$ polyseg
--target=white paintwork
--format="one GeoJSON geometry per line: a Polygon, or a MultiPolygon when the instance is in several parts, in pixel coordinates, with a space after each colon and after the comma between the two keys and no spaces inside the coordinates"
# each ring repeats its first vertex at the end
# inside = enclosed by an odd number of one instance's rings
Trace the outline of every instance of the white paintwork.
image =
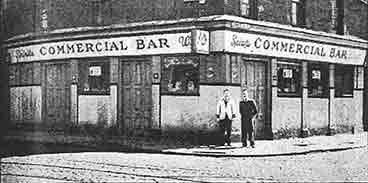
{"type": "Polygon", "coordinates": [[[164,54],[187,53],[191,53],[191,32],[181,33],[161,34],[141,36],[120,37],[101,39],[91,39],[72,41],[63,41],[38,44],[8,49],[8,53],[10,54],[10,63],[36,61],[57,59],[76,58],[91,57],[114,56],[136,56],[145,55],[164,54]]]}
{"type": "Polygon", "coordinates": [[[268,36],[250,33],[245,33],[224,30],[211,32],[211,51],[223,51],[244,54],[251,54],[285,58],[305,60],[344,64],[363,65],[366,54],[366,50],[362,49],[332,45],[309,41],[302,41],[286,38],[282,38],[274,36],[268,36]],[[282,47],[282,44],[288,46],[282,47]],[[273,46],[275,42],[277,46],[273,46]],[[299,45],[301,49],[298,49],[299,45]]]}

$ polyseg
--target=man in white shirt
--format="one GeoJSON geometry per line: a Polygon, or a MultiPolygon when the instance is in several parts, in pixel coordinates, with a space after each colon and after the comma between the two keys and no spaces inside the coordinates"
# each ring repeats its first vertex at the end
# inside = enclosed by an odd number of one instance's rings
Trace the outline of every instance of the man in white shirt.
{"type": "MultiPolygon", "coordinates": [[[[235,107],[234,102],[231,98],[229,89],[226,89],[223,91],[224,95],[219,101],[217,105],[217,109],[216,116],[221,130],[221,134],[224,135],[224,142],[226,142],[230,147],[231,143],[231,138],[230,140],[231,135],[232,125],[232,121],[235,117],[235,107]],[[226,136],[225,134],[226,131],[226,136]]],[[[225,143],[220,143],[223,144],[225,143]]]]}

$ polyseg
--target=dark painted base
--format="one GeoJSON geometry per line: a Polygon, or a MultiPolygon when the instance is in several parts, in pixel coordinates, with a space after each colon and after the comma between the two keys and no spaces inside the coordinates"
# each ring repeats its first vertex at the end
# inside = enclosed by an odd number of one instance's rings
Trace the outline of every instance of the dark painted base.
{"type": "Polygon", "coordinates": [[[297,128],[283,128],[277,131],[273,134],[274,138],[275,139],[290,138],[297,137],[306,138],[304,137],[323,135],[333,135],[341,133],[356,133],[357,129],[356,130],[353,126],[347,125],[337,125],[336,127],[330,128],[326,127],[322,128],[310,128],[301,130],[297,128]]]}

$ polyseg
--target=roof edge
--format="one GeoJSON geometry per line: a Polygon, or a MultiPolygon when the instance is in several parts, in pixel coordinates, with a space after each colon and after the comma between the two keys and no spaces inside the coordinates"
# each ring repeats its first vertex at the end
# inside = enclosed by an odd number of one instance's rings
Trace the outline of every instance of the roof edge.
{"type": "Polygon", "coordinates": [[[19,41],[41,38],[46,36],[50,37],[55,36],[62,34],[84,33],[89,32],[101,32],[105,31],[114,32],[111,30],[126,30],[138,28],[155,27],[159,28],[161,26],[178,25],[186,23],[196,23],[216,21],[220,22],[223,21],[248,24],[271,28],[281,29],[284,30],[298,32],[315,36],[320,36],[343,40],[368,44],[368,41],[354,36],[341,35],[308,29],[295,27],[288,25],[264,21],[254,20],[236,16],[230,15],[214,15],[210,16],[195,18],[188,18],[176,20],[160,20],[141,22],[137,22],[125,24],[115,24],[107,26],[91,27],[86,27],[70,28],[60,29],[49,31],[30,33],[15,36],[8,39],[4,41],[5,45],[13,43],[19,41]]]}

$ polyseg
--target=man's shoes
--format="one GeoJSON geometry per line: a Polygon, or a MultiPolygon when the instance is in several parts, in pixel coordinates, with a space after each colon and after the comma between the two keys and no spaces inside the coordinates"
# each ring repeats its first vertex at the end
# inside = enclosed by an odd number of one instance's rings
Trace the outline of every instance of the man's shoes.
{"type": "Polygon", "coordinates": [[[242,147],[247,147],[247,143],[242,143],[242,147]]]}
{"type": "Polygon", "coordinates": [[[231,146],[231,143],[229,142],[226,144],[229,146],[231,146]]]}
{"type": "Polygon", "coordinates": [[[253,145],[251,145],[252,148],[256,148],[255,147],[254,143],[253,145]]]}

